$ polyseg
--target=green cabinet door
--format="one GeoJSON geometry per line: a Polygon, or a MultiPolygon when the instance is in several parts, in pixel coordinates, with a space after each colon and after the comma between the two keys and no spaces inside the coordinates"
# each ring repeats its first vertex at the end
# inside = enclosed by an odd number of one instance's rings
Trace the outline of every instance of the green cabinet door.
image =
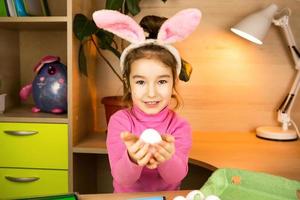
{"type": "Polygon", "coordinates": [[[46,170],[24,169],[4,168],[0,168],[0,199],[13,199],[20,198],[37,196],[46,195],[53,195],[67,193],[68,191],[68,170],[46,170]]]}
{"type": "Polygon", "coordinates": [[[0,123],[0,167],[9,167],[32,168],[59,169],[68,169],[68,124],[51,124],[29,123],[0,123]]]}

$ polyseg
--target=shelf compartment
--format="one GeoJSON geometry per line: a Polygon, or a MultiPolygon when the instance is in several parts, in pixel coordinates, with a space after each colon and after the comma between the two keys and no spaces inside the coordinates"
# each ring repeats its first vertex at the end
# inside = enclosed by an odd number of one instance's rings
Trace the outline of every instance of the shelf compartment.
{"type": "Polygon", "coordinates": [[[86,154],[78,153],[73,156],[73,172],[74,190],[80,194],[108,193],[112,193],[113,189],[112,178],[109,164],[108,155],[102,154],[86,154]]]}
{"type": "MultiPolygon", "coordinates": [[[[31,95],[27,101],[20,103],[19,90],[24,86],[31,83],[35,79],[36,74],[33,70],[35,66],[42,57],[49,55],[59,56],[61,58],[61,62],[68,66],[67,59],[67,31],[63,30],[42,30],[38,29],[32,30],[20,30],[0,29],[0,44],[1,42],[0,52],[3,57],[2,64],[0,68],[0,78],[2,82],[2,86],[1,91],[7,94],[6,99],[6,111],[4,115],[0,115],[0,120],[7,121],[17,120],[19,122],[27,122],[31,120],[34,122],[44,122],[49,123],[53,122],[64,123],[69,121],[67,115],[61,115],[64,117],[57,115],[38,113],[35,114],[31,112],[31,108],[34,103],[31,95]],[[23,104],[29,106],[24,108],[23,104]],[[32,119],[36,117],[38,119],[32,119]]],[[[68,24],[65,22],[59,22],[62,24],[68,24]]]]}
{"type": "Polygon", "coordinates": [[[34,106],[28,105],[20,105],[22,106],[12,108],[7,110],[2,114],[0,114],[0,121],[3,122],[27,122],[46,123],[68,123],[68,115],[66,114],[55,114],[39,112],[40,113],[35,113],[31,112],[31,108],[34,106]]]}
{"type": "Polygon", "coordinates": [[[89,134],[88,136],[81,140],[81,142],[74,146],[73,149],[73,153],[79,153],[98,154],[107,154],[106,143],[106,133],[92,133],[94,134],[89,134]]]}

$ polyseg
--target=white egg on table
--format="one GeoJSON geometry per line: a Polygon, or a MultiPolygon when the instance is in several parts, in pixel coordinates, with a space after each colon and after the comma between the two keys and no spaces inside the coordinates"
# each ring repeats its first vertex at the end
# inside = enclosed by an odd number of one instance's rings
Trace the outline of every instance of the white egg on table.
{"type": "Polygon", "coordinates": [[[221,200],[218,196],[214,195],[210,195],[206,197],[205,200],[221,200]]]}
{"type": "Polygon", "coordinates": [[[200,200],[204,200],[205,198],[204,194],[198,190],[193,190],[187,194],[186,199],[189,200],[197,200],[195,199],[200,200]]]}
{"type": "Polygon", "coordinates": [[[177,196],[172,199],[174,200],[185,200],[187,199],[183,196],[177,196]]]}
{"type": "Polygon", "coordinates": [[[142,133],[140,137],[140,139],[146,143],[153,144],[158,143],[162,141],[161,135],[154,129],[145,129],[142,133]]]}

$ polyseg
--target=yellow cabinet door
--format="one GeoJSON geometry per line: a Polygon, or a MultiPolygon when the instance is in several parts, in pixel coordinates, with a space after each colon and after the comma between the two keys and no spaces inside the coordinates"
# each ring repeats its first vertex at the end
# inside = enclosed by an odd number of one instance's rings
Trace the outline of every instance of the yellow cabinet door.
{"type": "Polygon", "coordinates": [[[51,124],[29,123],[0,123],[0,167],[42,168],[49,169],[68,169],[68,128],[67,124],[51,124]]]}
{"type": "Polygon", "coordinates": [[[4,168],[0,168],[0,199],[12,199],[29,197],[47,195],[53,195],[67,193],[68,191],[68,170],[46,170],[24,169],[4,168]]]}

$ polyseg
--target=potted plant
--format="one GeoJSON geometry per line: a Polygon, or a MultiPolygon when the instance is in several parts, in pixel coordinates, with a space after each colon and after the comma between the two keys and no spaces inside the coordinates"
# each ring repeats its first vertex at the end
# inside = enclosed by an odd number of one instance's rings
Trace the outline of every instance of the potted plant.
{"type": "MultiPolygon", "coordinates": [[[[115,70],[115,68],[102,52],[103,50],[107,50],[111,52],[119,60],[123,48],[119,48],[123,46],[123,40],[118,44],[115,39],[118,37],[111,33],[98,28],[92,19],[90,19],[82,14],[76,14],[73,21],[73,31],[75,35],[80,42],[79,52],[78,57],[78,64],[80,73],[88,77],[87,71],[86,56],[83,48],[86,43],[90,43],[94,45],[98,54],[123,84],[125,85],[121,75],[115,70]]],[[[140,8],[139,6],[140,0],[128,1],[130,0],[106,0],[105,9],[117,10],[125,14],[134,16],[140,12],[140,8]]],[[[167,18],[155,16],[145,16],[140,23],[143,28],[148,33],[150,38],[156,38],[160,26],[167,18]]],[[[123,108],[127,105],[122,104],[122,96],[112,96],[108,97],[104,97],[101,102],[105,105],[106,120],[107,122],[112,114],[119,109],[123,108]]],[[[186,61],[182,60],[183,66],[179,78],[184,81],[188,81],[191,73],[191,66],[186,61]]],[[[161,1],[165,2],[168,0],[163,0],[161,1]]]]}

